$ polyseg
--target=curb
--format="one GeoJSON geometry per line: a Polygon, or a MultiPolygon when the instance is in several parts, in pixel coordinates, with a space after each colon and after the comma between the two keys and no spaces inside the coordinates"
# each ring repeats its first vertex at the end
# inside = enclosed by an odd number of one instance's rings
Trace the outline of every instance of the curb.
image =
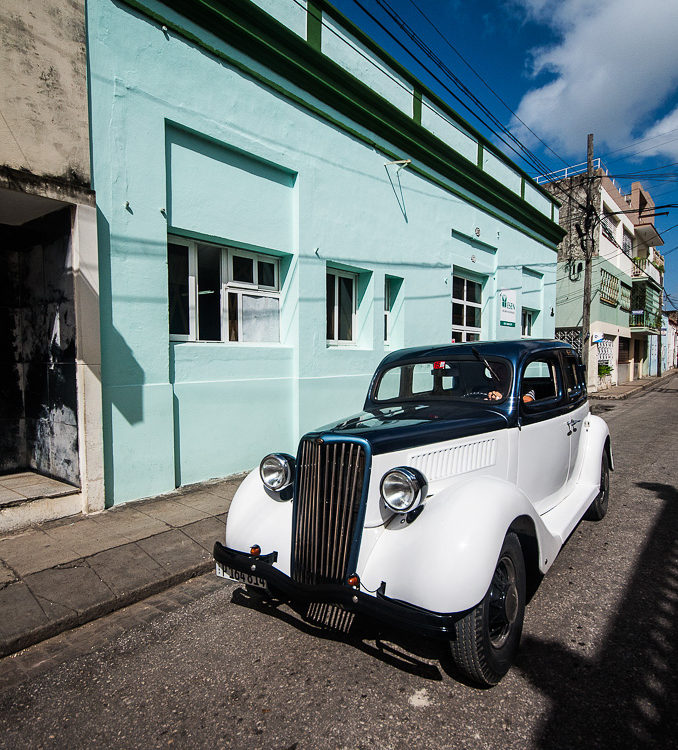
{"type": "Polygon", "coordinates": [[[627,391],[625,393],[618,395],[604,395],[604,393],[599,392],[588,395],[589,400],[625,400],[638,393],[648,391],[652,391],[664,383],[668,379],[677,374],[677,372],[672,370],[656,378],[654,382],[647,383],[627,391]]]}
{"type": "Polygon", "coordinates": [[[209,560],[188,567],[161,580],[157,580],[139,587],[120,596],[115,597],[79,612],[59,619],[36,628],[6,641],[0,643],[0,658],[7,656],[42,641],[128,606],[197,576],[202,575],[212,570],[214,563],[209,560]]]}

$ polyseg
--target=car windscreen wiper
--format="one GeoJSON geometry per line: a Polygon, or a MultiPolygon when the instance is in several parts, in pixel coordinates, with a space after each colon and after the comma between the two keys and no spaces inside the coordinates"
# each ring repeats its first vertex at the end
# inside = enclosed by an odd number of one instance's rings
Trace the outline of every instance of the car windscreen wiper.
{"type": "Polygon", "coordinates": [[[490,373],[493,378],[497,383],[501,383],[501,381],[492,368],[486,358],[485,359],[474,346],[471,350],[475,357],[481,361],[482,361],[490,373]]]}

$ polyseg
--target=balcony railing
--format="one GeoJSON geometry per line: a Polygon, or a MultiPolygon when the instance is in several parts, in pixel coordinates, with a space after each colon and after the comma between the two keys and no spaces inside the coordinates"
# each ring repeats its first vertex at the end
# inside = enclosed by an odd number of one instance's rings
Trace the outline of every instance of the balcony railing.
{"type": "Polygon", "coordinates": [[[630,312],[630,326],[658,330],[660,326],[659,324],[660,316],[656,313],[648,311],[644,311],[641,313],[630,312]]]}
{"type": "Polygon", "coordinates": [[[636,278],[640,278],[647,276],[653,279],[657,284],[661,285],[661,274],[657,268],[646,258],[633,258],[634,264],[635,264],[631,275],[636,278]]]}

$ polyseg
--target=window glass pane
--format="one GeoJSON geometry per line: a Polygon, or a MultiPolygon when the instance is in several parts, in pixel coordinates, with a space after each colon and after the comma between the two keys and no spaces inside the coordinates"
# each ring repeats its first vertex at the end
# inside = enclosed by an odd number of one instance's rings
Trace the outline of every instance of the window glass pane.
{"type": "Polygon", "coordinates": [[[412,371],[412,393],[415,394],[427,392],[431,391],[433,386],[432,373],[432,367],[431,363],[423,363],[421,364],[414,364],[412,371]]]}
{"type": "Polygon", "coordinates": [[[470,327],[481,328],[481,307],[467,306],[466,309],[466,325],[470,327]]]}
{"type": "Polygon", "coordinates": [[[198,339],[209,341],[221,341],[220,267],[221,249],[216,247],[198,245],[198,339]]]}
{"type": "Polygon", "coordinates": [[[254,263],[252,259],[234,254],[232,259],[233,269],[233,280],[237,282],[246,283],[254,283],[254,263]]]}
{"type": "Polygon", "coordinates": [[[353,307],[353,279],[341,276],[338,277],[339,297],[338,303],[339,311],[338,340],[351,341],[353,338],[352,329],[353,307]]]}
{"type": "Polygon", "coordinates": [[[464,325],[464,321],[463,317],[464,311],[464,306],[461,304],[453,303],[453,315],[452,319],[453,325],[464,325]]]}
{"type": "Polygon", "coordinates": [[[453,279],[453,289],[452,294],[453,298],[458,299],[464,299],[464,291],[465,279],[454,276],[453,279]]]}
{"type": "Polygon", "coordinates": [[[554,362],[546,360],[536,360],[529,363],[526,367],[524,373],[522,389],[522,395],[532,388],[535,392],[536,400],[555,397],[558,393],[558,389],[557,368],[554,362]]]}
{"type": "Polygon", "coordinates": [[[242,294],[241,298],[242,306],[242,341],[249,342],[279,342],[279,308],[278,299],[273,297],[242,294]]]}
{"type": "Polygon", "coordinates": [[[328,340],[334,340],[334,321],[335,299],[335,274],[328,273],[326,277],[326,315],[327,337],[328,340]]]}
{"type": "Polygon", "coordinates": [[[467,333],[466,336],[466,342],[470,342],[479,341],[480,339],[480,335],[476,333],[467,333]]]}
{"type": "Polygon", "coordinates": [[[395,398],[399,395],[400,389],[400,368],[392,368],[384,374],[379,384],[377,396],[378,400],[386,400],[395,398]]]}
{"type": "Polygon", "coordinates": [[[258,261],[258,283],[260,286],[275,287],[275,264],[267,261],[258,261]]]}
{"type": "Polygon", "coordinates": [[[238,341],[238,295],[234,293],[228,293],[228,317],[229,341],[238,341]]]}
{"type": "Polygon", "coordinates": [[[169,243],[168,248],[169,313],[169,328],[170,334],[189,335],[189,302],[188,269],[188,247],[169,243]]]}
{"type": "Polygon", "coordinates": [[[568,395],[576,395],[579,389],[579,385],[577,376],[576,361],[573,357],[566,357],[565,360],[564,374],[565,378],[565,385],[568,395]]]}
{"type": "Polygon", "coordinates": [[[481,284],[476,282],[471,281],[467,281],[467,301],[471,302],[480,303],[481,301],[481,284]]]}

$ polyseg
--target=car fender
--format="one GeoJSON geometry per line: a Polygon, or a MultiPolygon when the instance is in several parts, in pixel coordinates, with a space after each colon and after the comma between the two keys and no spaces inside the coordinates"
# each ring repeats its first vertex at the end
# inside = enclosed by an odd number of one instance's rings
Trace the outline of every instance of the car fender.
{"type": "Polygon", "coordinates": [[[602,452],[607,450],[610,469],[614,469],[609,430],[605,421],[598,416],[589,414],[585,421],[584,427],[586,431],[586,444],[580,448],[584,451],[580,472],[576,482],[587,484],[598,485],[600,480],[602,452]]]}
{"type": "Polygon", "coordinates": [[[529,517],[536,532],[540,568],[544,562],[550,563],[560,548],[559,541],[550,535],[527,498],[516,486],[502,479],[491,477],[479,477],[453,485],[427,501],[421,514],[410,524],[404,515],[396,515],[388,524],[372,548],[360,576],[365,589],[375,591],[385,584],[383,593],[388,597],[436,612],[447,613],[465,611],[479,603],[489,587],[506,533],[517,519],[529,517]]]}
{"type": "Polygon", "coordinates": [[[291,499],[283,500],[280,494],[267,489],[262,482],[258,471],[254,470],[245,478],[236,492],[229,509],[226,526],[225,543],[228,548],[247,553],[253,545],[259,545],[263,555],[277,550],[278,555],[275,567],[290,575],[291,533],[293,504],[291,499]]]}

